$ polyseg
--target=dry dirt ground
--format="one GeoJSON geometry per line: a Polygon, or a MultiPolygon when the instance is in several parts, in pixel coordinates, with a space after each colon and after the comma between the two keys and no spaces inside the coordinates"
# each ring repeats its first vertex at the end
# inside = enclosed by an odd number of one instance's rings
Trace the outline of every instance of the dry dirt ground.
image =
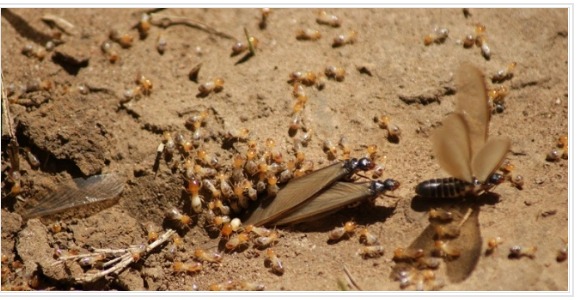
{"type": "MultiPolygon", "coordinates": [[[[10,190],[7,130],[3,126],[2,153],[2,289],[174,290],[209,289],[210,285],[230,280],[263,284],[266,290],[339,290],[342,281],[348,289],[344,265],[361,289],[399,291],[400,283],[390,279],[393,250],[408,246],[427,225],[426,212],[411,209],[415,185],[424,180],[447,176],[434,159],[429,134],[455,106],[453,73],[464,60],[482,69],[492,89],[491,76],[515,61],[514,77],[501,83],[508,89],[504,112],[492,115],[490,135],[508,136],[513,142],[507,159],[515,165],[515,173],[524,176],[524,187],[520,190],[506,182],[493,191],[500,196],[498,203],[481,206],[479,221],[484,244],[479,261],[471,276],[459,283],[446,282],[440,289],[468,291],[568,290],[568,261],[556,262],[559,250],[566,247],[568,232],[568,160],[548,162],[545,155],[557,145],[557,137],[568,134],[568,21],[566,9],[470,9],[468,15],[461,9],[327,9],[343,21],[340,28],[317,24],[318,9],[273,9],[264,28],[260,30],[260,9],[169,9],[156,12],[186,22],[166,27],[154,25],[142,40],[134,26],[146,9],[2,9],[2,66],[3,80],[20,150],[21,192],[15,197],[10,190]],[[322,146],[325,139],[337,144],[342,135],[351,143],[351,157],[364,157],[367,145],[376,144],[379,157],[386,156],[384,178],[394,178],[401,182],[400,189],[377,198],[375,203],[346,209],[309,225],[281,228],[279,241],[273,248],[284,264],[285,274],[275,275],[264,265],[265,251],[253,248],[224,254],[221,264],[204,264],[203,270],[192,274],[172,272],[173,261],[193,262],[193,250],[220,251],[218,235],[205,227],[204,217],[194,218],[194,224],[178,232],[184,244],[172,255],[172,240],[130,266],[124,272],[90,284],[74,283],[71,278],[86,272],[75,263],[52,268],[54,249],[124,248],[145,243],[148,237],[142,224],[148,221],[166,229],[173,227],[163,216],[172,206],[192,216],[181,173],[171,169],[172,164],[161,158],[156,175],[154,166],[163,131],[180,132],[191,138],[184,121],[201,111],[208,111],[202,148],[228,166],[237,151],[245,155],[248,143],[225,137],[247,127],[262,150],[266,139],[271,137],[285,158],[293,157],[293,139],[288,132],[295,101],[288,75],[295,71],[322,72],[328,66],[344,67],[346,74],[342,83],[328,78],[323,89],[305,88],[309,100],[302,111],[304,127],[311,129],[311,140],[303,152],[318,168],[331,164],[322,146]],[[127,182],[117,203],[89,215],[82,208],[59,220],[63,230],[55,234],[51,229],[56,220],[22,219],[22,210],[35,204],[40,195],[73,178],[111,172],[119,173],[127,182]],[[375,259],[363,259],[355,253],[362,247],[356,236],[329,245],[327,232],[351,219],[376,234],[386,254],[375,259]],[[492,57],[485,59],[477,46],[465,50],[461,41],[479,23],[484,25],[492,57]],[[130,48],[111,42],[120,59],[112,64],[100,48],[114,28],[135,38],[130,48]],[[231,56],[231,47],[237,39],[244,41],[244,28],[259,41],[254,57],[231,56]],[[64,29],[59,44],[40,61],[37,54],[60,30],[41,19],[49,14],[65,20],[75,27],[59,24],[64,29]],[[385,114],[403,132],[398,143],[390,141],[374,119],[385,114]],[[135,88],[138,73],[152,82],[151,93],[125,101],[124,92],[135,88]],[[448,28],[450,36],[442,43],[425,46],[422,39],[436,27],[448,28]],[[224,78],[224,90],[199,97],[198,86],[217,77],[224,78]],[[533,258],[508,259],[510,246],[538,247],[533,258]],[[296,31],[301,28],[319,29],[322,37],[316,41],[296,40],[296,31]],[[339,47],[331,47],[334,36],[356,30],[356,42],[339,47]],[[488,238],[501,237],[504,241],[492,255],[484,255],[488,238]],[[32,168],[25,155],[24,146],[40,160],[40,168],[32,168]],[[189,79],[190,70],[201,62],[198,84],[189,79]],[[157,50],[158,35],[167,41],[163,55],[157,50]],[[28,56],[22,53],[25,46],[33,47],[28,56]]],[[[437,278],[445,280],[443,269],[436,271],[437,278]]]]}

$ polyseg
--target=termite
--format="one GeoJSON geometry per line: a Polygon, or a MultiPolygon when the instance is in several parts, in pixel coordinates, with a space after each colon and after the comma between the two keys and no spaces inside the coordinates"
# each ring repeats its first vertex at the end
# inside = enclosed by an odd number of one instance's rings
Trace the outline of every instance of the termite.
{"type": "MultiPolygon", "coordinates": [[[[165,53],[167,46],[167,41],[164,35],[162,33],[158,35],[156,48],[159,54],[163,55],[165,53]]],[[[190,78],[191,78],[191,73],[189,74],[190,78]]]]}
{"type": "Polygon", "coordinates": [[[269,248],[266,252],[266,262],[269,266],[273,272],[279,275],[282,275],[285,271],[281,261],[273,249],[269,248]]]}
{"type": "Polygon", "coordinates": [[[170,220],[178,222],[181,226],[186,226],[190,225],[192,221],[191,217],[188,216],[183,214],[176,208],[171,208],[170,210],[166,212],[165,216],[170,220]]]}
{"type": "Polygon", "coordinates": [[[306,28],[308,29],[301,29],[297,31],[296,35],[296,39],[299,40],[306,40],[315,41],[320,39],[321,35],[319,31],[314,29],[306,28]]]}
{"type": "Polygon", "coordinates": [[[423,249],[400,248],[396,248],[394,252],[393,260],[396,261],[415,261],[422,257],[424,257],[425,254],[423,249]]]}
{"type": "Polygon", "coordinates": [[[442,44],[447,39],[449,32],[449,30],[445,28],[438,28],[438,27],[433,30],[433,32],[425,36],[423,40],[425,46],[428,46],[434,43],[437,44],[442,44]]]}
{"type": "Polygon", "coordinates": [[[359,238],[360,242],[367,246],[376,245],[378,244],[378,237],[370,232],[367,227],[362,228],[359,233],[359,238]]]}
{"type": "Polygon", "coordinates": [[[151,21],[150,23],[151,16],[148,14],[142,14],[141,18],[136,26],[139,33],[140,39],[145,39],[148,35],[148,33],[151,27],[151,21]]]}
{"type": "Polygon", "coordinates": [[[271,13],[271,9],[269,8],[262,8],[261,10],[260,8],[261,15],[261,19],[259,23],[259,28],[263,30],[264,29],[266,29],[267,25],[267,20],[268,18],[271,13]]]}
{"type": "Polygon", "coordinates": [[[309,71],[301,72],[303,71],[295,71],[297,72],[292,72],[289,77],[288,83],[294,84],[299,83],[304,84],[302,85],[310,86],[314,85],[317,81],[317,75],[315,72],[309,71]]]}
{"type": "Polygon", "coordinates": [[[244,246],[248,243],[249,239],[248,233],[242,232],[230,238],[225,245],[225,248],[230,251],[240,248],[244,246]]]}
{"type": "Polygon", "coordinates": [[[453,220],[453,213],[450,211],[442,209],[431,208],[429,212],[429,218],[432,220],[437,220],[440,222],[448,222],[453,220]]]}
{"type": "Polygon", "coordinates": [[[387,179],[383,181],[360,182],[356,183],[344,182],[337,182],[328,188],[322,193],[314,197],[302,205],[298,207],[289,213],[276,220],[272,220],[269,224],[279,226],[311,221],[320,217],[328,215],[346,206],[358,203],[363,200],[368,199],[372,199],[387,191],[394,191],[400,186],[399,182],[393,179],[387,179]]]}
{"type": "Polygon", "coordinates": [[[511,62],[507,67],[500,70],[495,73],[491,78],[492,82],[495,83],[500,83],[513,77],[513,72],[517,64],[516,62],[511,62]]]}
{"type": "Polygon", "coordinates": [[[330,78],[334,79],[339,82],[341,82],[345,79],[345,75],[346,73],[344,68],[340,67],[332,66],[327,66],[324,72],[327,77],[330,78]]]}
{"type": "Polygon", "coordinates": [[[201,95],[207,95],[212,92],[218,93],[222,91],[223,89],[224,84],[224,80],[223,79],[218,77],[210,81],[204,83],[199,86],[198,89],[201,95]]]}
{"type": "Polygon", "coordinates": [[[272,231],[264,227],[258,227],[253,225],[249,225],[244,228],[244,232],[249,233],[247,234],[252,233],[258,236],[259,237],[266,237],[271,235],[272,233],[272,231]]]}
{"type": "Polygon", "coordinates": [[[456,111],[443,120],[443,125],[434,132],[432,139],[434,152],[440,166],[452,176],[451,178],[435,179],[422,182],[416,188],[416,193],[421,196],[429,198],[455,198],[467,195],[476,195],[489,190],[504,181],[504,176],[495,172],[500,166],[510,148],[511,142],[507,137],[493,137],[487,141],[490,116],[490,109],[486,95],[486,86],[484,77],[480,71],[473,66],[465,64],[458,71],[458,91],[457,95],[458,99],[456,111]]]}
{"type": "Polygon", "coordinates": [[[158,239],[159,234],[158,233],[158,228],[154,223],[149,221],[144,225],[146,233],[147,233],[148,241],[149,243],[153,242],[158,239]]]}
{"type": "Polygon", "coordinates": [[[382,256],[384,253],[384,247],[375,245],[373,246],[366,246],[361,248],[357,251],[357,255],[361,256],[361,257],[366,259],[369,258],[376,258],[382,256]]]}
{"type": "Polygon", "coordinates": [[[455,110],[442,122],[442,126],[435,130],[432,136],[434,154],[441,168],[451,175],[451,178],[437,179],[421,182],[416,188],[416,194],[426,198],[465,198],[472,201],[453,201],[436,204],[439,208],[431,214],[430,224],[412,244],[409,248],[416,249],[422,248],[427,253],[443,258],[446,262],[447,276],[451,282],[459,282],[467,278],[475,268],[481,253],[482,241],[478,219],[481,206],[474,201],[480,195],[489,191],[505,179],[502,174],[496,173],[509,150],[511,143],[507,137],[494,137],[487,140],[491,109],[487,96],[487,90],[484,75],[475,67],[469,64],[462,64],[457,73],[457,102],[455,110]],[[452,215],[447,215],[444,211],[449,211],[452,215]]]}
{"type": "Polygon", "coordinates": [[[514,246],[509,249],[509,258],[520,258],[524,256],[528,257],[532,259],[534,258],[537,250],[537,246],[529,247],[518,246],[514,246]]]}
{"type": "Polygon", "coordinates": [[[357,32],[355,31],[349,31],[348,33],[344,35],[344,34],[339,35],[335,38],[334,38],[332,46],[334,48],[340,47],[349,44],[353,44],[356,42],[357,38],[357,32]]]}
{"type": "Polygon", "coordinates": [[[344,162],[339,162],[318,170],[307,175],[296,178],[288,182],[285,187],[278,192],[276,196],[268,206],[259,206],[249,217],[244,223],[259,226],[271,223],[278,219],[285,213],[295,208],[309,199],[320,191],[337,181],[350,175],[359,170],[369,171],[373,166],[372,162],[366,158],[358,160],[354,158],[344,162]]]}
{"type": "Polygon", "coordinates": [[[475,27],[475,31],[476,35],[475,42],[476,45],[481,48],[481,53],[485,59],[489,60],[491,55],[491,51],[489,46],[487,42],[486,29],[485,25],[480,24],[476,24],[475,27]]]}
{"type": "Polygon", "coordinates": [[[330,241],[336,241],[348,236],[352,235],[354,233],[357,226],[355,222],[351,221],[349,221],[341,227],[338,227],[330,231],[328,239],[330,241]]]}
{"type": "Polygon", "coordinates": [[[217,263],[221,262],[222,258],[221,254],[216,253],[210,254],[203,250],[198,248],[199,249],[195,249],[194,254],[195,259],[200,261],[203,262],[217,263]]]}
{"type": "Polygon", "coordinates": [[[274,245],[278,240],[278,233],[274,231],[269,234],[270,235],[264,236],[260,236],[254,239],[254,243],[256,247],[261,248],[265,248],[274,245]]]}
{"type": "Polygon", "coordinates": [[[460,227],[457,226],[453,224],[446,224],[444,225],[438,224],[433,226],[436,233],[437,238],[443,239],[446,238],[455,238],[459,236],[460,234],[460,227]]]}
{"type": "Polygon", "coordinates": [[[460,250],[450,245],[447,241],[441,240],[437,240],[434,242],[434,246],[437,251],[436,252],[436,256],[440,257],[453,258],[460,256],[461,253],[460,250]]]}
{"type": "Polygon", "coordinates": [[[491,254],[497,249],[499,245],[503,243],[503,239],[500,237],[495,237],[490,239],[489,239],[487,243],[487,248],[485,252],[486,255],[490,255],[491,254]]]}
{"type": "Polygon", "coordinates": [[[31,167],[33,168],[37,168],[40,166],[40,162],[36,156],[32,153],[29,147],[25,147],[24,150],[24,151],[26,154],[27,160],[31,167]]]}
{"type": "Polygon", "coordinates": [[[176,273],[196,273],[201,271],[203,267],[201,263],[198,262],[192,263],[175,262],[174,264],[173,262],[173,272],[176,273]]]}
{"type": "Polygon", "coordinates": [[[189,178],[187,181],[187,191],[191,196],[191,206],[193,210],[197,213],[201,213],[203,210],[203,206],[202,208],[203,201],[200,195],[199,196],[199,191],[201,187],[201,183],[196,179],[189,178]]]}
{"type": "Polygon", "coordinates": [[[322,10],[320,10],[316,19],[317,24],[325,25],[333,27],[340,27],[342,22],[341,21],[337,16],[329,14],[326,11],[322,10]]]}

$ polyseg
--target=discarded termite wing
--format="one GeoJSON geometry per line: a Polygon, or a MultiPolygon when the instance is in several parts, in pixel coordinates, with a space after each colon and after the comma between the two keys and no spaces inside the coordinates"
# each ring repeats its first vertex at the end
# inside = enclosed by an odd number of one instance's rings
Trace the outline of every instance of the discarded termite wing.
{"type": "Polygon", "coordinates": [[[349,205],[354,204],[363,200],[376,197],[382,193],[388,191],[393,191],[399,187],[399,182],[393,179],[388,179],[384,181],[358,182],[353,183],[347,182],[337,182],[321,193],[300,206],[288,214],[279,219],[273,221],[268,224],[279,226],[293,224],[310,221],[315,218],[323,217],[349,205]]]}
{"type": "Polygon", "coordinates": [[[438,260],[445,261],[448,280],[454,283],[463,281],[470,275],[476,266],[481,254],[482,244],[478,219],[479,206],[463,202],[442,206],[435,210],[442,211],[447,218],[431,214],[430,223],[404,252],[411,253],[415,255],[393,256],[397,264],[392,271],[391,277],[400,280],[401,276],[415,269],[431,269],[435,270],[439,268],[439,263],[432,263],[438,260]]]}
{"type": "Polygon", "coordinates": [[[96,203],[107,200],[115,199],[123,190],[125,181],[118,175],[114,173],[95,175],[88,178],[78,178],[74,179],[74,185],[63,184],[54,191],[43,196],[37,205],[23,212],[23,216],[28,219],[33,218],[46,216],[64,211],[68,209],[96,203]]]}
{"type": "Polygon", "coordinates": [[[357,159],[354,158],[346,161],[333,164],[315,171],[307,175],[299,177],[289,182],[280,190],[272,201],[263,201],[247,219],[244,223],[259,226],[271,224],[282,217],[286,216],[299,206],[310,200],[316,195],[337,181],[347,177],[359,170],[367,171],[373,167],[373,163],[367,158],[357,159]]]}
{"type": "Polygon", "coordinates": [[[477,195],[501,183],[505,179],[499,174],[494,172],[498,169],[510,148],[511,142],[507,137],[494,137],[487,140],[491,109],[487,100],[486,84],[483,74],[475,67],[469,64],[462,64],[457,73],[457,104],[455,112],[448,115],[439,128],[435,130],[432,136],[433,150],[439,164],[452,178],[435,179],[422,182],[416,187],[416,193],[421,196],[432,198],[454,198],[464,196],[468,194],[477,195]]]}

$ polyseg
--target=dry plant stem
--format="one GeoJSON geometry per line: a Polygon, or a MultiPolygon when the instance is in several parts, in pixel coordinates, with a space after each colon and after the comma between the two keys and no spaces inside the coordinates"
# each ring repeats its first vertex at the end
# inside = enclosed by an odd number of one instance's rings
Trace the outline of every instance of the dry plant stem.
{"type": "Polygon", "coordinates": [[[2,136],[4,136],[6,131],[6,133],[12,140],[16,141],[15,136],[15,132],[14,128],[13,121],[10,114],[8,100],[3,80],[3,72],[1,75],[1,87],[2,109],[2,136]],[[6,126],[6,130],[5,129],[6,126]]]}
{"type": "Polygon", "coordinates": [[[218,36],[232,40],[236,40],[233,36],[223,32],[217,30],[207,25],[200,22],[183,17],[152,13],[151,16],[151,23],[152,25],[165,28],[174,25],[183,25],[198,29],[218,36]]]}
{"type": "Polygon", "coordinates": [[[362,291],[363,289],[358,285],[349,271],[349,269],[344,265],[343,269],[348,278],[349,282],[350,280],[351,285],[355,287],[358,291],[362,291]]]}
{"type": "Polygon", "coordinates": [[[42,20],[49,23],[54,24],[55,27],[69,35],[73,36],[78,34],[77,33],[75,27],[72,23],[63,18],[51,14],[47,14],[42,17],[42,20]]]}
{"type": "MultiPolygon", "coordinates": [[[[81,258],[97,256],[103,253],[110,254],[123,254],[120,256],[109,261],[102,265],[106,267],[113,265],[112,267],[102,271],[82,277],[75,278],[75,281],[83,283],[93,282],[112,273],[119,274],[129,265],[134,262],[133,253],[140,247],[136,246],[132,246],[126,249],[94,249],[94,253],[75,255],[60,257],[56,264],[60,263],[67,260],[76,260],[81,258]]],[[[175,232],[174,230],[170,229],[162,235],[155,241],[143,249],[140,255],[143,256],[168,240],[175,232]]]]}

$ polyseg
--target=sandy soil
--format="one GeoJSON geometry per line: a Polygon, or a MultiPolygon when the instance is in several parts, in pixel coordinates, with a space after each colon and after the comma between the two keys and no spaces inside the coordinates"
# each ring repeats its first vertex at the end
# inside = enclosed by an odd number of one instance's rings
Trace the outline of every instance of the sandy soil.
{"type": "MultiPolygon", "coordinates": [[[[442,290],[533,290],[564,291],[568,289],[568,261],[556,262],[559,249],[565,248],[568,231],[568,161],[547,162],[545,156],[556,144],[559,136],[568,134],[568,23],[565,9],[471,9],[468,18],[461,9],[333,9],[328,11],[344,20],[339,28],[316,24],[317,9],[273,9],[263,30],[259,28],[261,13],[256,9],[168,9],[157,13],[199,22],[223,34],[183,25],[153,26],[143,40],[134,28],[144,9],[2,9],[2,73],[19,146],[28,148],[41,161],[40,168],[32,168],[21,151],[22,192],[15,197],[4,171],[2,195],[2,289],[181,290],[208,290],[211,284],[238,281],[263,284],[266,290],[338,290],[345,280],[344,265],[363,290],[400,290],[400,283],[390,279],[393,250],[409,245],[428,224],[425,212],[411,209],[415,185],[424,180],[446,176],[433,157],[429,134],[455,106],[453,74],[463,60],[480,67],[490,83],[491,76],[515,61],[514,77],[501,84],[509,89],[503,113],[493,114],[489,134],[511,137],[513,150],[506,156],[526,182],[522,191],[506,183],[493,190],[501,197],[496,204],[482,206],[479,217],[483,241],[500,236],[504,241],[491,256],[482,255],[472,275],[460,283],[446,282],[442,290]],[[279,229],[281,236],[274,249],[284,264],[285,273],[277,276],[264,265],[265,251],[253,248],[224,254],[220,265],[204,264],[203,270],[195,274],[173,273],[173,261],[193,262],[193,250],[219,251],[220,237],[205,227],[203,217],[179,232],[184,246],[171,256],[172,241],[133,264],[120,274],[91,284],[78,284],[69,279],[86,271],[73,262],[67,267],[52,267],[54,249],[122,248],[147,242],[144,222],[170,228],[163,216],[172,206],[189,213],[181,172],[172,172],[171,164],[161,159],[156,175],[153,167],[164,130],[191,135],[184,122],[197,111],[210,110],[203,130],[208,134],[202,147],[228,165],[236,151],[245,154],[247,143],[227,140],[224,134],[248,128],[262,150],[266,138],[272,138],[285,158],[293,157],[293,139],[288,133],[294,99],[288,77],[293,71],[322,71],[329,65],[344,67],[346,73],[344,81],[327,80],[324,89],[305,88],[309,99],[303,111],[303,124],[312,130],[312,140],[303,152],[318,168],[331,164],[322,146],[325,139],[337,144],[342,135],[350,141],[352,158],[366,156],[366,145],[377,144],[379,157],[386,156],[384,178],[396,178],[402,185],[391,197],[381,196],[372,204],[345,209],[314,224],[279,229]],[[21,210],[34,205],[40,195],[73,178],[115,171],[127,180],[118,203],[87,216],[77,214],[58,220],[64,229],[57,233],[50,231],[56,220],[22,219],[21,210]],[[355,254],[362,246],[356,236],[328,245],[328,231],[351,219],[377,235],[386,255],[373,259],[363,259],[355,254]],[[41,20],[50,13],[75,25],[61,36],[63,42],[41,60],[33,55],[60,30],[41,20]],[[485,25],[492,58],[486,60],[477,46],[466,50],[459,41],[478,23],[485,25]],[[120,58],[114,64],[100,49],[113,27],[135,38],[130,49],[111,43],[120,58]],[[243,55],[230,56],[235,39],[244,40],[244,28],[260,41],[255,56],[242,60],[243,55]],[[124,92],[135,87],[137,73],[152,81],[151,93],[126,102],[124,92]],[[373,118],[385,115],[403,131],[398,143],[391,142],[373,118]],[[224,78],[224,90],[198,98],[198,85],[217,77],[224,78]],[[450,34],[444,43],[425,46],[422,38],[438,26],[447,28],[450,34]],[[508,259],[510,246],[538,247],[534,258],[508,259]],[[322,38],[316,41],[297,41],[295,31],[301,28],[319,29],[322,38]],[[358,32],[355,43],[333,48],[333,38],[350,30],[358,32]],[[190,69],[202,62],[197,84],[189,79],[190,69]],[[159,34],[167,41],[163,55],[156,50],[159,34]],[[23,55],[22,48],[32,45],[32,55],[23,55]],[[364,66],[372,75],[358,70],[364,66]]],[[[6,150],[9,139],[3,126],[2,171],[10,165],[6,150]]],[[[444,270],[437,270],[437,277],[444,280],[444,270]]]]}

